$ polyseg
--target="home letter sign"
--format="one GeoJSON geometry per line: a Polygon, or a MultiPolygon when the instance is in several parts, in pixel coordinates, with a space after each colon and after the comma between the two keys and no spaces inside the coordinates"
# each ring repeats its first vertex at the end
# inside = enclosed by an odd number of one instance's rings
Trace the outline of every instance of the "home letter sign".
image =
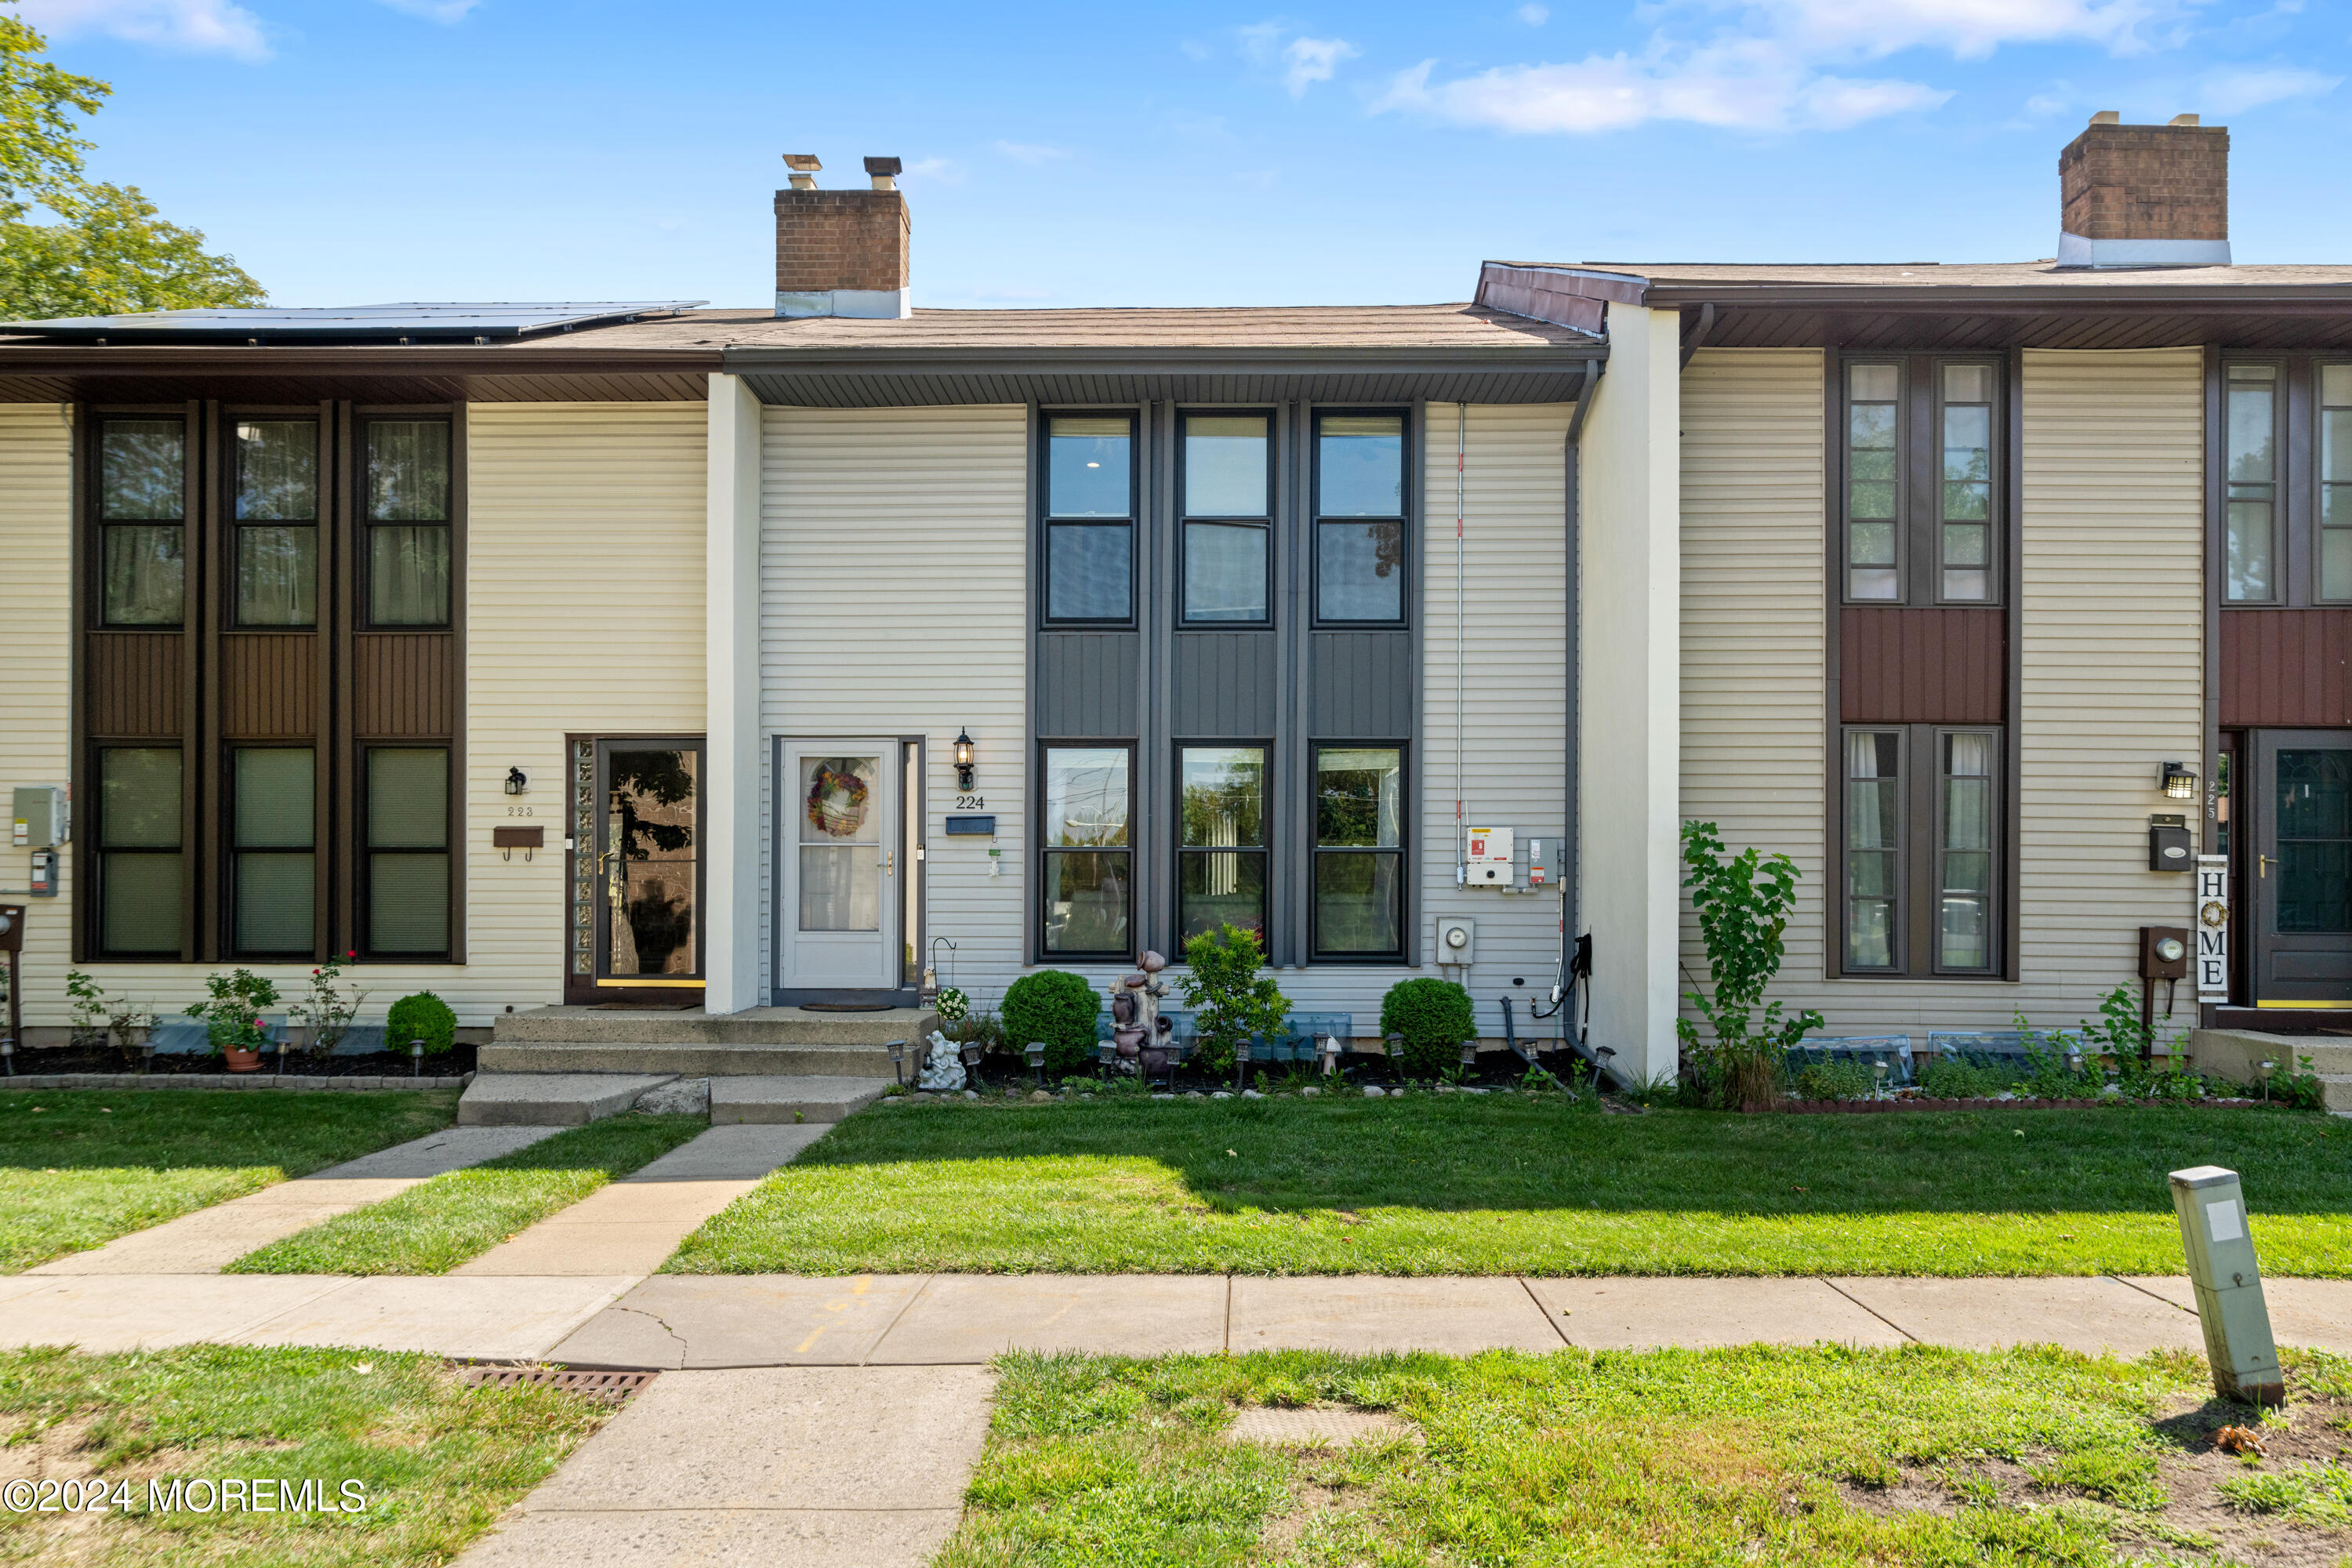
{"type": "Polygon", "coordinates": [[[2229,999],[2229,871],[2227,856],[2205,855],[2198,857],[2196,877],[2196,921],[2195,925],[2197,995],[2200,1002],[2226,1003],[2229,999]]]}

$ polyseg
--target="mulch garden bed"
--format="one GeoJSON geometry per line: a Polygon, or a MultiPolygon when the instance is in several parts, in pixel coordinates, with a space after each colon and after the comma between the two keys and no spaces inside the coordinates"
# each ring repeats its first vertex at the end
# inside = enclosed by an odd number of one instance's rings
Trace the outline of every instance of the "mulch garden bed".
{"type": "Polygon", "coordinates": [[[2242,1109],[2264,1103],[2259,1100],[2210,1098],[2179,1100],[2143,1100],[2109,1097],[2070,1099],[1932,1099],[1921,1097],[1884,1100],[1796,1100],[1742,1106],[1743,1112],[1752,1114],[1872,1114],[1913,1111],[2074,1110],[2094,1110],[2112,1106],[2134,1108],[2159,1105],[2188,1108],[2242,1109]]]}
{"type": "MultiPolygon", "coordinates": [[[[284,1078],[409,1078],[415,1064],[405,1051],[316,1057],[291,1049],[283,1058],[284,1078]]],[[[138,1052],[67,1047],[20,1049],[13,1059],[18,1076],[81,1073],[118,1074],[141,1072],[142,1064],[138,1052]]],[[[243,1079],[278,1075],[278,1057],[273,1052],[265,1055],[256,1073],[229,1073],[223,1057],[208,1053],[156,1054],[146,1065],[145,1075],[155,1078],[208,1077],[243,1079]]],[[[476,1047],[460,1042],[446,1052],[423,1058],[420,1069],[424,1077],[456,1077],[476,1070],[476,1047]]]]}

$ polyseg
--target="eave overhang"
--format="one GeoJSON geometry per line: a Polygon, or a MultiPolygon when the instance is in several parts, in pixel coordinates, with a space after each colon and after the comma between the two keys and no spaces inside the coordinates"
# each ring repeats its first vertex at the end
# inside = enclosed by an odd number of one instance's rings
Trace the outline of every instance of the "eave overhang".
{"type": "Polygon", "coordinates": [[[0,401],[146,404],[206,398],[288,405],[338,398],[377,403],[557,401],[692,401],[706,397],[709,374],[720,368],[719,351],[535,348],[509,345],[381,347],[89,346],[19,342],[0,344],[0,401]]]}

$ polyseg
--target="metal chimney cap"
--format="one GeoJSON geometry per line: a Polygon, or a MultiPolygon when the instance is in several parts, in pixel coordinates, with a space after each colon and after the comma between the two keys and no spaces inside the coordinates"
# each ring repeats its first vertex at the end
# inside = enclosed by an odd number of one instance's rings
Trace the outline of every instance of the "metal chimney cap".
{"type": "Polygon", "coordinates": [[[863,159],[864,171],[870,175],[884,175],[896,176],[903,172],[902,159],[896,157],[880,157],[869,156],[863,159]]]}
{"type": "Polygon", "coordinates": [[[2200,127],[2202,119],[2199,113],[2182,113],[2175,116],[2168,121],[2168,125],[2174,127],[2200,127]]]}
{"type": "Polygon", "coordinates": [[[2115,125],[2120,123],[2120,112],[2114,110],[2095,111],[2090,118],[2089,124],[2093,126],[2105,125],[2115,125]]]}
{"type": "Polygon", "coordinates": [[[813,173],[821,172],[823,166],[817,155],[803,153],[784,153],[782,157],[788,167],[797,172],[813,173]]]}

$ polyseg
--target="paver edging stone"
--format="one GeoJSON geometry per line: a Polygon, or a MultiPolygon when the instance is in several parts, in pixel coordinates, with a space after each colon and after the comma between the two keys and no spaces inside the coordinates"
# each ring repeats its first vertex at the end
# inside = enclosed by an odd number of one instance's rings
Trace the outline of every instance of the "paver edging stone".
{"type": "Polygon", "coordinates": [[[306,1076],[281,1079],[270,1074],[171,1074],[158,1077],[131,1073],[111,1074],[89,1073],[31,1074],[0,1078],[0,1089],[267,1089],[323,1090],[409,1090],[459,1088],[471,1084],[474,1073],[447,1077],[353,1076],[338,1078],[306,1076]]]}

